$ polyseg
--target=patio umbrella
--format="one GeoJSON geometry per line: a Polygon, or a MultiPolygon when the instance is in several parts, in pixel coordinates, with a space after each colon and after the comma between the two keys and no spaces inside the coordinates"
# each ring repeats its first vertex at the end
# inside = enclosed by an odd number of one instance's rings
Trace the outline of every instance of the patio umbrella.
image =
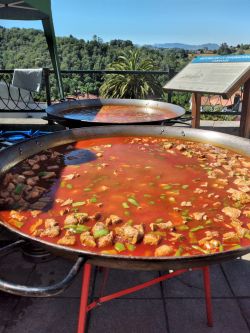
{"type": "Polygon", "coordinates": [[[57,51],[55,34],[52,16],[51,5],[51,0],[27,0],[23,1],[9,0],[0,0],[0,19],[11,20],[42,20],[45,35],[49,50],[57,81],[60,97],[62,98],[64,97],[62,81],[62,77],[61,77],[59,60],[57,51]]]}

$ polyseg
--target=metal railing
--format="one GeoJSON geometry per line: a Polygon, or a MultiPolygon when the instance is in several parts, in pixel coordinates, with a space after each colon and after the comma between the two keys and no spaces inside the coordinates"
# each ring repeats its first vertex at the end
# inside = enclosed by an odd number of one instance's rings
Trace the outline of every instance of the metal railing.
{"type": "MultiPolygon", "coordinates": [[[[1,90],[0,93],[0,112],[35,111],[43,112],[45,108],[41,108],[41,100],[49,106],[54,98],[54,97],[51,91],[55,84],[54,71],[46,68],[43,69],[43,91],[39,94],[30,93],[29,97],[24,100],[19,89],[17,101],[12,98],[10,90],[11,80],[14,70],[8,70],[0,69],[0,85],[2,80],[6,86],[6,89],[9,93],[9,102],[1,97],[1,90]],[[52,80],[53,85],[50,84],[52,80]]],[[[71,78],[74,83],[70,88],[65,85],[66,97],[69,96],[76,99],[81,98],[82,95],[86,95],[86,91],[82,91],[79,88],[86,78],[89,77],[95,82],[103,82],[103,77],[105,74],[142,75],[153,75],[158,77],[163,76],[165,83],[176,74],[172,68],[168,68],[167,70],[158,71],[133,71],[103,70],[64,70],[60,71],[65,82],[66,78],[71,78]]],[[[226,116],[231,115],[240,115],[239,111],[234,111],[230,110],[224,112],[218,111],[204,111],[200,114],[207,115],[211,115],[215,116],[220,115],[226,116]]],[[[167,102],[171,103],[173,93],[170,91],[167,95],[167,102]]],[[[155,96],[155,99],[162,100],[162,96],[155,96]]],[[[94,93],[97,96],[99,96],[98,88],[94,93]]],[[[90,95],[94,91],[89,91],[90,95]]],[[[191,113],[187,109],[187,114],[191,113]]]]}

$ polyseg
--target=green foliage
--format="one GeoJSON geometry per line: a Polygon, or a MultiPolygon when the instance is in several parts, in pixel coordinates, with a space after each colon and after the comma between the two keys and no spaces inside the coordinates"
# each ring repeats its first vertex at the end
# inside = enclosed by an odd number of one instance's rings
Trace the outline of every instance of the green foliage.
{"type": "MultiPolygon", "coordinates": [[[[115,62],[122,53],[128,54],[131,50],[135,51],[140,49],[140,58],[142,62],[150,58],[155,67],[151,66],[152,70],[166,70],[170,67],[178,72],[188,61],[188,53],[180,49],[156,49],[148,47],[139,47],[134,45],[131,41],[116,39],[109,42],[103,42],[101,38],[94,36],[92,40],[86,41],[82,39],[78,39],[71,35],[68,37],[58,37],[57,40],[58,51],[62,70],[100,70],[107,69],[111,63],[115,62]]],[[[34,68],[43,67],[52,68],[51,62],[44,34],[41,30],[12,28],[8,29],[0,26],[0,68],[4,69],[23,68],[34,68]]],[[[82,75],[72,74],[63,76],[65,94],[72,94],[76,91],[83,93],[87,92],[97,94],[104,79],[101,75],[82,75]]],[[[58,97],[55,78],[51,74],[51,89],[53,99],[58,97]]],[[[165,75],[156,77],[162,86],[170,79],[165,75]]]]}
{"type": "MultiPolygon", "coordinates": [[[[142,75],[122,74],[106,74],[104,82],[100,88],[100,93],[102,97],[109,98],[137,98],[141,99],[149,97],[149,95],[157,96],[161,97],[162,89],[160,84],[154,76],[149,74],[142,75]]],[[[152,71],[157,69],[152,59],[146,58],[145,60],[142,53],[139,49],[135,50],[129,50],[127,53],[123,52],[118,58],[118,59],[109,65],[108,69],[112,70],[129,71],[152,71]]]]}
{"type": "Polygon", "coordinates": [[[227,44],[228,43],[222,43],[217,51],[218,54],[221,55],[228,55],[234,52],[236,50],[232,50],[227,44]]]}

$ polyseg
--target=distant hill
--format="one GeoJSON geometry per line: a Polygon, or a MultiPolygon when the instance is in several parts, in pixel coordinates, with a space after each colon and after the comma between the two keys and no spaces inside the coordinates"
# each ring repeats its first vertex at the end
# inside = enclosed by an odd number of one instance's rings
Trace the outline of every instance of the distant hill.
{"type": "Polygon", "coordinates": [[[212,43],[208,43],[200,45],[193,45],[178,43],[163,43],[161,44],[157,44],[151,45],[155,48],[165,48],[169,49],[176,48],[188,50],[195,50],[207,48],[209,50],[218,50],[219,46],[218,44],[212,43]]]}

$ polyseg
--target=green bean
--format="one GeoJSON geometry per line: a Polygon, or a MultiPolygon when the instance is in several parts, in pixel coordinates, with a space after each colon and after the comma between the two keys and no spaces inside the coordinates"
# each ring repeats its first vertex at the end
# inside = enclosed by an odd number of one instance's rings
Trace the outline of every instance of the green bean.
{"type": "Polygon", "coordinates": [[[14,191],[15,192],[13,193],[18,195],[22,193],[24,186],[24,184],[20,183],[22,184],[17,184],[17,185],[14,191]]]}
{"type": "Polygon", "coordinates": [[[167,184],[167,186],[166,184],[163,188],[164,190],[168,190],[172,189],[172,185],[167,184]]]}
{"type": "Polygon", "coordinates": [[[133,205],[138,207],[139,205],[140,204],[136,201],[137,200],[131,197],[130,197],[127,199],[129,200],[127,201],[133,205]]]}
{"type": "Polygon", "coordinates": [[[72,203],[72,207],[76,207],[80,206],[85,205],[86,202],[84,201],[78,201],[80,202],[76,202],[72,203]]]}
{"type": "Polygon", "coordinates": [[[203,229],[206,227],[200,225],[200,226],[195,227],[189,230],[192,232],[195,232],[203,229]]]}
{"type": "Polygon", "coordinates": [[[94,238],[98,238],[108,235],[109,231],[110,230],[104,229],[100,229],[102,230],[96,230],[93,234],[94,238]]]}
{"type": "Polygon", "coordinates": [[[184,250],[182,246],[180,246],[175,253],[175,256],[181,256],[183,252],[183,250],[184,250]]]}
{"type": "Polygon", "coordinates": [[[189,227],[187,225],[183,224],[181,225],[176,225],[175,228],[177,231],[182,231],[189,230],[189,227]]]}
{"type": "Polygon", "coordinates": [[[192,245],[192,248],[197,250],[205,254],[208,254],[209,252],[209,251],[202,249],[200,246],[196,245],[192,245]]]}
{"type": "Polygon", "coordinates": [[[127,202],[123,202],[122,205],[122,207],[126,209],[129,208],[129,204],[128,206],[127,202]]]}
{"type": "Polygon", "coordinates": [[[126,249],[123,243],[117,242],[116,242],[114,246],[115,249],[119,252],[121,252],[125,250],[126,249]]]}
{"type": "Polygon", "coordinates": [[[73,185],[69,183],[70,184],[66,184],[66,188],[71,189],[73,188],[73,185]]]}
{"type": "Polygon", "coordinates": [[[136,248],[136,246],[131,244],[127,243],[126,246],[129,251],[134,251],[136,248]]]}

